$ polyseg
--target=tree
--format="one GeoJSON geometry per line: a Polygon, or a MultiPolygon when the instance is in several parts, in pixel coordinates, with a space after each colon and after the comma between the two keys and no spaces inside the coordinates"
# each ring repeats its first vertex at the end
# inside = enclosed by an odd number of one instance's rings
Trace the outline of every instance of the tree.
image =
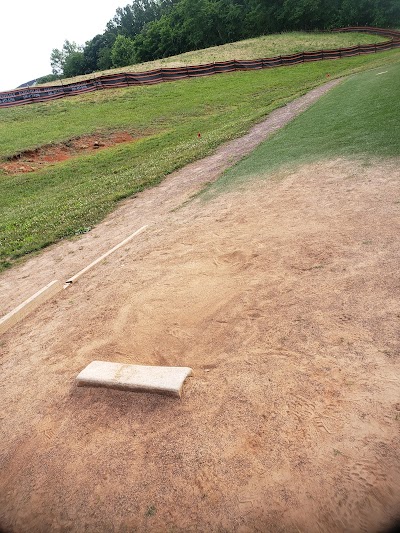
{"type": "Polygon", "coordinates": [[[266,34],[278,32],[282,30],[282,23],[278,20],[279,14],[282,8],[282,0],[279,2],[271,2],[268,0],[250,0],[244,23],[244,37],[248,38],[266,34]]]}
{"type": "Polygon", "coordinates": [[[53,49],[51,53],[50,60],[50,64],[52,69],[52,73],[59,76],[62,75],[63,71],[64,59],[63,52],[58,49],[53,49]]]}
{"type": "Polygon", "coordinates": [[[131,39],[122,35],[118,35],[115,41],[111,51],[111,55],[113,66],[120,67],[128,65],[134,63],[135,59],[135,52],[134,41],[131,39]]]}
{"type": "Polygon", "coordinates": [[[77,52],[82,52],[83,48],[79,45],[77,43],[65,40],[63,46],[61,50],[57,49],[53,49],[50,58],[50,62],[52,69],[53,74],[57,75],[61,75],[64,71],[64,66],[67,59],[70,54],[77,52]]]}
{"type": "Polygon", "coordinates": [[[150,0],[134,0],[131,5],[127,5],[122,8],[117,8],[116,13],[112,20],[107,25],[107,30],[126,37],[134,38],[143,28],[148,23],[161,17],[161,11],[165,8],[161,2],[157,2],[150,0]]]}
{"type": "Polygon", "coordinates": [[[65,77],[72,77],[84,74],[86,73],[85,64],[85,60],[83,52],[76,51],[69,54],[66,59],[64,63],[64,68],[63,72],[65,77]]]}
{"type": "Polygon", "coordinates": [[[109,32],[105,32],[104,34],[98,34],[90,41],[86,42],[83,54],[84,53],[87,72],[92,72],[98,69],[106,69],[112,67],[111,50],[117,36],[109,32]]]}
{"type": "Polygon", "coordinates": [[[102,70],[104,70],[112,68],[113,64],[112,63],[112,49],[110,48],[103,48],[99,51],[97,65],[97,69],[102,70]]]}

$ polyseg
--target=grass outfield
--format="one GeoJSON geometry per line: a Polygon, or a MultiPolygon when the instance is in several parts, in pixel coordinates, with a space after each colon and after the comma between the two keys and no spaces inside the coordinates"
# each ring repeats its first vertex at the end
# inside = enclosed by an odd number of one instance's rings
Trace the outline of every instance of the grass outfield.
{"type": "Polygon", "coordinates": [[[290,168],[306,163],[338,157],[361,158],[368,165],[368,159],[400,157],[400,108],[398,104],[400,100],[400,59],[397,63],[352,76],[345,80],[338,86],[325,95],[308,110],[262,144],[251,154],[229,170],[211,187],[209,192],[219,190],[255,176],[266,175],[283,166],[290,168]]]}
{"type": "MultiPolygon", "coordinates": [[[[164,67],[179,67],[235,59],[239,60],[254,59],[290,54],[305,51],[324,49],[344,48],[360,44],[366,44],[380,42],[386,40],[383,36],[360,33],[285,32],[283,33],[270,35],[244,40],[204,49],[187,52],[182,54],[161,59],[93,73],[92,76],[96,76],[118,72],[146,71],[164,67]]],[[[65,83],[87,79],[89,75],[82,75],[63,81],[65,83]]],[[[60,85],[59,81],[43,85],[60,85]]]]}
{"type": "Polygon", "coordinates": [[[399,62],[400,50],[378,54],[361,56],[334,61],[324,61],[283,68],[231,74],[182,81],[153,86],[105,91],[48,103],[0,110],[0,157],[51,142],[57,142],[96,131],[125,129],[143,138],[137,142],[118,146],[80,157],[32,173],[10,176],[0,174],[0,269],[6,268],[19,258],[67,236],[71,236],[85,232],[112,210],[118,200],[157,183],[166,175],[187,163],[210,153],[221,143],[245,133],[250,126],[276,108],[326,81],[329,72],[330,79],[360,70],[399,62]]]}

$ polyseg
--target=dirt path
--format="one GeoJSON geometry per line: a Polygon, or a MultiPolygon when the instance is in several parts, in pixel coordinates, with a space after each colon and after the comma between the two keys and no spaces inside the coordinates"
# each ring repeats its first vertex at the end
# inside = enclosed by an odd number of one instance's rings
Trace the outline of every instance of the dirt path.
{"type": "Polygon", "coordinates": [[[287,123],[317,100],[323,94],[340,81],[334,80],[315,89],[283,107],[272,112],[266,120],[252,128],[249,134],[221,146],[213,155],[187,166],[183,169],[172,174],[158,186],[139,194],[135,197],[120,203],[119,207],[104,221],[87,234],[75,240],[64,241],[45,250],[22,265],[0,274],[0,316],[4,315],[54,279],[65,280],[115,245],[144,224],[162,227],[168,224],[170,211],[179,206],[207,183],[214,180],[226,169],[249,153],[259,144],[275,131],[287,123]]]}
{"type": "MultiPolygon", "coordinates": [[[[399,334],[400,308],[398,273],[400,217],[398,161],[366,167],[354,161],[335,161],[309,166],[220,195],[207,203],[197,200],[177,211],[169,212],[186,194],[169,192],[154,225],[139,238],[0,338],[1,366],[0,529],[17,533],[37,531],[160,532],[376,532],[400,509],[400,423],[399,334]],[[97,389],[77,389],[74,384],[76,374],[93,359],[149,364],[189,365],[195,374],[186,382],[182,401],[166,397],[97,389]]],[[[144,204],[125,202],[120,212],[128,227],[111,215],[102,228],[110,228],[112,244],[147,220],[134,213],[152,213],[159,188],[141,195],[144,204]]],[[[63,243],[19,268],[19,273],[48,253],[51,258],[64,246],[77,245],[69,266],[77,270],[79,253],[90,260],[78,243],[63,243]]],[[[31,278],[44,285],[39,271],[31,278]]]]}

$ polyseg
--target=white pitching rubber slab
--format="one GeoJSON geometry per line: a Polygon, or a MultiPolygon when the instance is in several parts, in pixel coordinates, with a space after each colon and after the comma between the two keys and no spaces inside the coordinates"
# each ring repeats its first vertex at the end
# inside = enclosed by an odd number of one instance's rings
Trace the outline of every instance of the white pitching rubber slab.
{"type": "Polygon", "coordinates": [[[61,290],[63,286],[60,281],[55,280],[44,287],[9,313],[0,319],[0,336],[42,304],[48,300],[61,290]]]}
{"type": "Polygon", "coordinates": [[[102,361],[93,361],[84,369],[79,374],[76,379],[78,386],[104,387],[130,391],[149,392],[158,393],[180,397],[185,379],[192,374],[192,369],[187,367],[145,366],[102,361]]]}

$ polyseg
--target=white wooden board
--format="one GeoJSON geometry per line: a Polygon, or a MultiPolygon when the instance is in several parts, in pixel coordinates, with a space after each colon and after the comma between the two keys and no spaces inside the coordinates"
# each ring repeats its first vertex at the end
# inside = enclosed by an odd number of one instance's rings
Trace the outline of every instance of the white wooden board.
{"type": "Polygon", "coordinates": [[[0,335],[16,324],[32,312],[42,304],[51,298],[57,293],[62,290],[62,285],[60,281],[55,280],[44,287],[27,300],[14,309],[6,315],[0,318],[0,335]]]}

